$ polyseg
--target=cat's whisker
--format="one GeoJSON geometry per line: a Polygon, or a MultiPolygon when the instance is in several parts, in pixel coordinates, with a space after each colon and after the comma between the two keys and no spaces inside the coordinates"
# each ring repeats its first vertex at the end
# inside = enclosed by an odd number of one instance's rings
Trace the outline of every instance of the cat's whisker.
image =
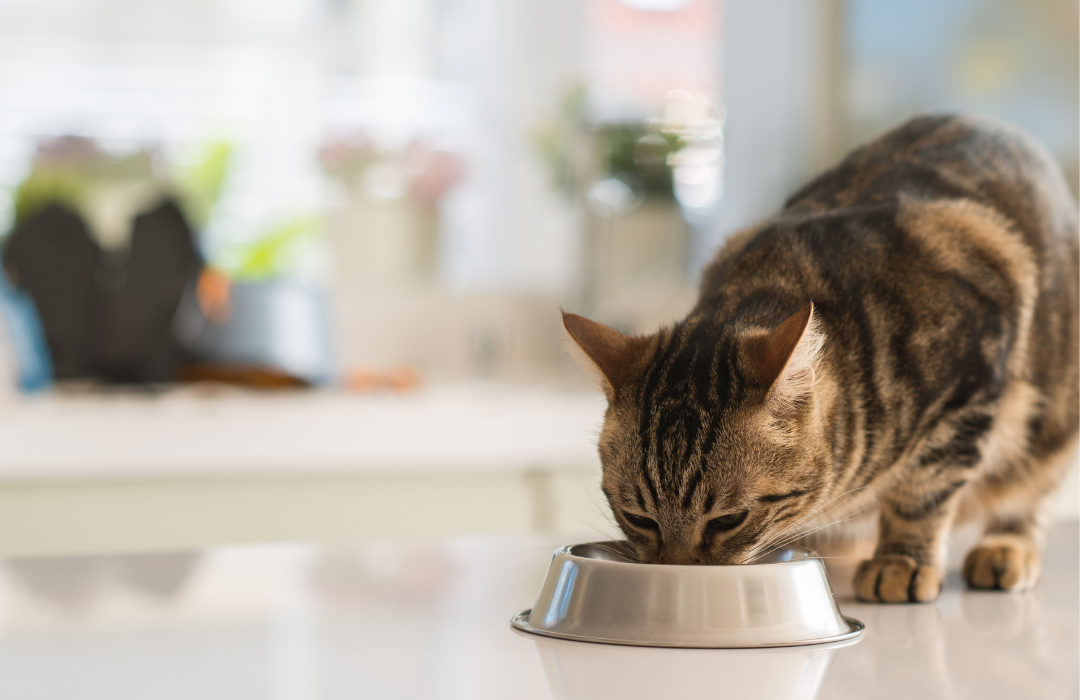
{"type": "Polygon", "coordinates": [[[864,486],[850,489],[821,504],[794,522],[783,528],[771,537],[777,537],[797,526],[817,514],[824,515],[843,504],[838,504],[824,513],[820,513],[820,511],[836,501],[852,493],[867,488],[864,486]]]}
{"type": "MultiPolygon", "coordinates": [[[[616,541],[620,540],[620,533],[613,534],[598,527],[594,523],[588,522],[574,513],[564,510],[559,511],[573,518],[584,525],[595,531],[607,540],[616,541]]],[[[629,547],[624,550],[611,547],[607,545],[598,544],[597,547],[603,550],[624,558],[628,559],[636,563],[641,563],[640,559],[634,551],[629,547]]],[[[604,520],[614,527],[618,527],[617,523],[607,515],[601,512],[600,514],[604,520]]],[[[591,503],[581,506],[578,511],[590,505],[593,505],[601,499],[594,499],[591,503]]]]}
{"type": "Polygon", "coordinates": [[[565,510],[559,510],[564,514],[576,520],[586,526],[596,531],[597,533],[610,540],[617,540],[618,538],[610,533],[602,530],[594,524],[586,521],[575,514],[565,510]]]}
{"type": "Polygon", "coordinates": [[[799,527],[808,520],[823,517],[834,510],[842,504],[838,504],[823,512],[822,510],[838,499],[851,492],[847,492],[830,500],[815,508],[792,523],[784,527],[775,533],[769,535],[767,539],[757,545],[754,549],[761,549],[769,546],[783,537],[788,533],[799,527]]]}
{"type": "MultiPolygon", "coordinates": [[[[764,556],[790,542],[806,536],[819,528],[790,535],[791,527],[787,527],[781,532],[756,546],[749,551],[745,558],[748,559],[755,557],[755,553],[764,550],[768,550],[759,556],[764,556]],[[789,533],[787,536],[783,533],[789,533]]],[[[841,522],[855,515],[865,509],[865,508],[842,519],[836,520],[821,527],[824,527],[841,522]]],[[[843,504],[838,504],[816,517],[823,517],[843,504]]],[[[805,521],[807,517],[803,517],[799,522],[805,521]]]]}
{"type": "Polygon", "coordinates": [[[588,460],[593,463],[600,464],[599,459],[595,456],[589,456],[576,451],[566,447],[559,445],[555,445],[560,449],[564,450],[571,453],[588,460]]]}
{"type": "Polygon", "coordinates": [[[817,526],[805,531],[792,535],[780,542],[760,556],[764,556],[794,541],[808,536],[833,525],[853,519],[857,515],[870,506],[867,506],[842,518],[817,526]]]}
{"type": "Polygon", "coordinates": [[[794,535],[776,544],[772,547],[754,556],[751,561],[763,558],[774,552],[779,550],[792,543],[831,526],[849,520],[850,516],[812,528],[808,530],[794,535]]]}
{"type": "Polygon", "coordinates": [[[868,506],[859,510],[840,519],[814,527],[809,530],[793,535],[780,542],[771,548],[755,556],[747,562],[744,558],[744,563],[751,563],[756,560],[764,557],[792,542],[797,540],[803,538],[837,524],[850,520],[870,506],[868,506]]]}
{"type": "Polygon", "coordinates": [[[634,563],[642,563],[640,559],[631,548],[621,549],[602,544],[597,544],[592,546],[594,546],[601,550],[606,551],[620,557],[628,560],[634,563]]]}
{"type": "Polygon", "coordinates": [[[575,512],[579,512],[586,508],[593,507],[597,509],[595,512],[609,520],[611,519],[601,508],[596,508],[596,506],[601,503],[606,503],[606,499],[602,497],[593,498],[587,503],[580,506],[575,512]]]}
{"type": "Polygon", "coordinates": [[[795,528],[799,527],[804,522],[815,517],[823,517],[844,504],[842,502],[823,512],[822,510],[839,499],[856,491],[863,489],[867,487],[859,487],[849,490],[821,504],[794,522],[786,526],[777,532],[770,535],[767,539],[750,550],[747,556],[750,556],[755,550],[759,550],[770,546],[795,528]]]}

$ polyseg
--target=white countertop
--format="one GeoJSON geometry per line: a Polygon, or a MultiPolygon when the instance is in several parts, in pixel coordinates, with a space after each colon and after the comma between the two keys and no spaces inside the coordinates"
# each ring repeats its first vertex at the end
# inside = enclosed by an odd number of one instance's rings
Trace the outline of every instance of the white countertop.
{"type": "Polygon", "coordinates": [[[866,623],[866,632],[857,643],[839,648],[813,647],[755,651],[662,650],[547,641],[511,631],[508,616],[532,604],[555,542],[536,537],[371,543],[347,547],[275,546],[212,549],[188,554],[8,560],[0,570],[0,698],[97,700],[246,699],[314,700],[355,698],[442,699],[616,698],[622,700],[692,697],[787,698],[830,700],[1076,698],[1078,694],[1078,525],[1074,522],[1054,525],[1043,582],[1033,593],[1011,594],[965,590],[952,570],[941,598],[933,604],[886,606],[852,602],[846,572],[835,572],[834,585],[843,612],[866,623]]]}

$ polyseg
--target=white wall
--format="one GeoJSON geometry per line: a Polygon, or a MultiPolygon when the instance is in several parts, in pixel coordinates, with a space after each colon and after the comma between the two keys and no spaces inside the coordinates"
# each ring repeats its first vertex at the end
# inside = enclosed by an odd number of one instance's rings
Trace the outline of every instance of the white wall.
{"type": "Polygon", "coordinates": [[[464,80],[473,87],[477,122],[470,181],[455,204],[455,223],[447,228],[443,276],[452,289],[478,290],[501,289],[558,292],[568,287],[577,255],[577,231],[566,202],[552,189],[550,176],[532,142],[534,134],[555,116],[564,95],[580,82],[580,3],[570,0],[546,0],[542,2],[505,2],[501,0],[470,0],[469,7],[476,45],[469,48],[464,80]]]}
{"type": "Polygon", "coordinates": [[[822,87],[820,63],[823,56],[818,44],[823,1],[817,0],[728,0],[724,11],[723,96],[727,111],[725,134],[726,153],[725,194],[715,235],[717,240],[776,211],[786,197],[813,173],[814,120],[822,87]]]}

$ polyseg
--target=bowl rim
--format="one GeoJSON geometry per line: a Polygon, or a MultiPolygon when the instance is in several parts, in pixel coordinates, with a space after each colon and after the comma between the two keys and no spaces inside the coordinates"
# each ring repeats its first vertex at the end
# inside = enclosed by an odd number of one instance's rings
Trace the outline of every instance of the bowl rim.
{"type": "Polygon", "coordinates": [[[593,565],[642,566],[662,567],[666,570],[673,569],[705,571],[719,569],[743,569],[749,567],[785,565],[795,565],[814,560],[820,561],[820,556],[817,551],[802,547],[792,546],[779,547],[776,551],[787,550],[800,553],[802,556],[784,561],[772,562],[756,562],[745,564],[664,564],[649,562],[617,561],[606,559],[588,557],[575,554],[570,550],[580,547],[607,545],[625,546],[626,540],[603,540],[564,545],[557,548],[553,557],[564,556],[593,565]]]}
{"type": "Polygon", "coordinates": [[[854,618],[841,614],[842,619],[847,623],[849,628],[847,632],[829,637],[771,642],[744,643],[740,644],[712,642],[689,643],[628,640],[559,633],[532,627],[527,623],[533,608],[528,608],[511,617],[510,622],[512,628],[526,634],[568,641],[605,644],[609,645],[662,648],[703,649],[760,649],[819,645],[854,640],[864,632],[865,627],[862,622],[854,618]]]}

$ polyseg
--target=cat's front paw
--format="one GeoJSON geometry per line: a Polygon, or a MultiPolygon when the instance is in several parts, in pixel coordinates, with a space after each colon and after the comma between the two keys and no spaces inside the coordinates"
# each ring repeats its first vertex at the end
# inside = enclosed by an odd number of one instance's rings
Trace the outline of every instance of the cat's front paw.
{"type": "Polygon", "coordinates": [[[902,555],[882,555],[861,563],[855,573],[854,586],[856,594],[862,601],[893,603],[916,602],[929,602],[936,599],[941,589],[942,573],[937,567],[918,564],[913,558],[902,555]]]}
{"type": "Polygon", "coordinates": [[[1032,588],[1038,581],[1040,570],[1040,556],[1035,544],[1028,538],[1018,535],[1001,534],[987,536],[966,555],[963,569],[964,577],[971,587],[983,589],[995,589],[1009,591],[1023,591],[1032,588]]]}

